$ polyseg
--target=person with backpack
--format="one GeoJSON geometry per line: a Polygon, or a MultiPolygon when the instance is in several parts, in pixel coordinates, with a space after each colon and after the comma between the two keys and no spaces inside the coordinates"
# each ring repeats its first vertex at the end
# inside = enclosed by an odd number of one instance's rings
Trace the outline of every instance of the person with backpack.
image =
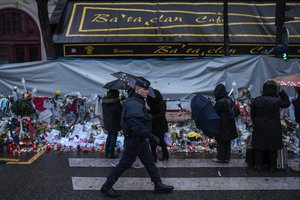
{"type": "Polygon", "coordinates": [[[223,84],[219,84],[215,87],[214,91],[214,95],[216,102],[214,106],[214,108],[216,112],[220,117],[220,134],[215,137],[215,138],[217,142],[217,154],[216,158],[212,159],[214,162],[225,163],[229,163],[231,151],[231,140],[232,140],[238,137],[237,128],[236,129],[235,119],[239,114],[239,110],[237,109],[233,100],[229,97],[225,87],[223,84]]]}

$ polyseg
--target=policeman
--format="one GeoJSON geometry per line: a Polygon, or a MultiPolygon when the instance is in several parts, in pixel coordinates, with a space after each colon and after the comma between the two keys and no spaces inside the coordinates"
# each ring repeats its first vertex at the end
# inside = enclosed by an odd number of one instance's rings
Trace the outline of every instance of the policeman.
{"type": "Polygon", "coordinates": [[[125,171],[130,168],[135,161],[137,156],[138,156],[141,161],[146,168],[151,178],[151,181],[154,182],[154,188],[155,192],[162,193],[168,193],[173,191],[174,187],[163,184],[160,177],[159,172],[154,162],[154,159],[149,148],[148,138],[149,140],[151,137],[151,115],[149,114],[145,105],[145,100],[149,94],[149,90],[150,82],[142,77],[138,77],[136,81],[135,86],[135,92],[132,96],[127,98],[123,104],[121,120],[121,124],[123,132],[125,137],[124,142],[124,151],[120,160],[118,164],[108,176],[106,182],[101,186],[101,191],[105,196],[112,197],[117,197],[121,195],[118,192],[112,188],[114,184],[122,174],[125,171]]]}

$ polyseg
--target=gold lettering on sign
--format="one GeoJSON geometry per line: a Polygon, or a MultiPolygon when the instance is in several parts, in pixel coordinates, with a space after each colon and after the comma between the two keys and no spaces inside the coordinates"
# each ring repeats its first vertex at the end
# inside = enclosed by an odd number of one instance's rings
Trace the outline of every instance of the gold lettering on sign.
{"type": "Polygon", "coordinates": [[[113,49],[113,53],[117,54],[126,53],[134,53],[134,51],[130,49],[122,49],[124,50],[117,49],[113,49]]]}
{"type": "Polygon", "coordinates": [[[167,54],[165,53],[171,54],[175,54],[179,51],[178,50],[177,48],[173,48],[172,46],[158,46],[158,49],[155,51],[153,52],[156,54],[167,54]]]}
{"type": "Polygon", "coordinates": [[[194,20],[198,23],[213,23],[218,24],[223,23],[223,20],[220,16],[216,17],[215,17],[202,16],[198,17],[194,20]]]}
{"type": "Polygon", "coordinates": [[[92,46],[88,46],[86,47],[85,48],[86,52],[87,50],[87,54],[90,54],[88,55],[93,54],[93,50],[96,49],[92,46]]]}
{"type": "Polygon", "coordinates": [[[118,22],[118,17],[112,17],[111,19],[109,14],[94,14],[95,18],[91,21],[94,22],[100,23],[109,22],[118,22]]]}
{"type": "Polygon", "coordinates": [[[253,48],[250,50],[251,55],[252,54],[265,54],[269,52],[272,52],[274,49],[274,47],[270,49],[266,48],[262,46],[257,47],[253,48]]]}
{"type": "Polygon", "coordinates": [[[165,17],[165,15],[161,15],[158,17],[156,17],[149,19],[150,24],[151,23],[158,23],[156,22],[165,23],[170,23],[179,22],[183,22],[183,21],[182,17],[174,16],[176,17],[165,17]]]}
{"type": "Polygon", "coordinates": [[[199,54],[200,53],[200,49],[199,48],[193,49],[195,48],[188,48],[186,51],[187,54],[199,54]]]}
{"type": "Polygon", "coordinates": [[[141,23],[142,22],[142,18],[140,17],[138,17],[134,18],[130,16],[130,17],[127,18],[127,22],[136,22],[141,23]]]}
{"type": "MultiPolygon", "coordinates": [[[[224,48],[222,47],[217,47],[219,48],[215,48],[207,50],[207,53],[212,54],[224,54],[224,48]]],[[[237,52],[237,50],[235,49],[229,49],[229,53],[232,54],[236,54],[237,52]]]]}
{"type": "Polygon", "coordinates": [[[97,22],[101,23],[102,22],[106,22],[109,20],[107,18],[110,16],[107,14],[94,14],[95,18],[91,21],[93,22],[97,22]]]}

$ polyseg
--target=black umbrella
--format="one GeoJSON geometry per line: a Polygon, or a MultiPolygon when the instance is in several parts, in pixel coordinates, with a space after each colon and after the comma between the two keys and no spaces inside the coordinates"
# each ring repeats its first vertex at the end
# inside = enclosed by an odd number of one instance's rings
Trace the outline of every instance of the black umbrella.
{"type": "Polygon", "coordinates": [[[131,87],[134,88],[136,80],[138,77],[121,71],[119,72],[117,72],[110,75],[112,75],[119,79],[120,80],[124,82],[131,87]]]}
{"type": "Polygon", "coordinates": [[[103,86],[103,88],[110,89],[123,90],[128,89],[128,87],[125,82],[119,79],[117,79],[112,81],[111,81],[107,83],[103,86]]]}
{"type": "Polygon", "coordinates": [[[214,108],[210,100],[203,96],[198,94],[191,101],[192,118],[195,122],[197,128],[202,130],[204,134],[211,138],[212,138],[220,134],[220,129],[219,127],[220,119],[219,115],[215,112],[214,108]]]}
{"type": "MultiPolygon", "coordinates": [[[[136,87],[135,86],[135,84],[136,80],[140,77],[138,76],[132,75],[125,72],[119,71],[121,72],[117,72],[110,75],[112,75],[119,79],[120,80],[124,82],[132,88],[136,87]]],[[[150,96],[154,98],[155,98],[155,94],[153,88],[151,87],[149,87],[149,96],[150,96]]]]}

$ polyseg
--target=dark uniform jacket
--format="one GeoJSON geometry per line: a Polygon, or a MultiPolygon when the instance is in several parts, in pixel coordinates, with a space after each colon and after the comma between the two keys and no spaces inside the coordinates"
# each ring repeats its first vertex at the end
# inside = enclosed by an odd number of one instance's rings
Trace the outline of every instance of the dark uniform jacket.
{"type": "Polygon", "coordinates": [[[236,109],[235,104],[232,100],[228,95],[225,86],[222,84],[218,84],[220,85],[217,85],[214,91],[214,95],[216,99],[216,104],[215,102],[214,108],[217,113],[220,117],[220,134],[216,136],[216,140],[219,141],[229,141],[235,139],[238,135],[234,117],[236,117],[232,115],[238,115],[239,111],[236,109]],[[231,109],[235,109],[236,110],[231,110],[231,109]],[[235,112],[235,114],[233,113],[231,112],[235,112]]]}
{"type": "Polygon", "coordinates": [[[290,106],[290,102],[288,97],[286,93],[282,90],[278,95],[275,87],[263,87],[263,95],[255,98],[251,106],[251,117],[253,124],[252,146],[256,149],[261,150],[269,150],[273,151],[277,149],[281,149],[283,147],[282,140],[282,135],[280,117],[280,108],[286,108],[290,106]]]}
{"type": "Polygon", "coordinates": [[[138,140],[141,139],[150,138],[151,136],[151,115],[149,114],[145,105],[145,101],[143,97],[138,94],[134,93],[131,97],[128,97],[125,101],[123,105],[121,120],[121,124],[124,136],[127,138],[130,138],[138,140]]]}
{"type": "Polygon", "coordinates": [[[122,106],[119,99],[117,98],[112,98],[104,97],[102,100],[103,119],[104,125],[105,130],[115,132],[117,132],[121,130],[121,124],[120,126],[121,118],[122,106]]]}

